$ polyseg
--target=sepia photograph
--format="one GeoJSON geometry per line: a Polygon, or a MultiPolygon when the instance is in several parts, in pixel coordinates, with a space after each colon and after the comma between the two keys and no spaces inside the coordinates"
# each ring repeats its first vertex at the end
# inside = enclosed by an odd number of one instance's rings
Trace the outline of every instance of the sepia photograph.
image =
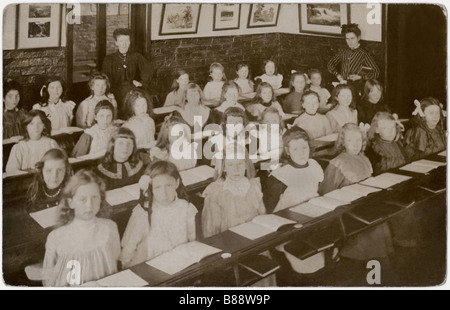
{"type": "Polygon", "coordinates": [[[231,304],[276,305],[304,289],[443,289],[447,284],[448,271],[447,148],[448,137],[447,10],[443,4],[373,3],[331,3],[124,3],[2,3],[3,88],[2,131],[2,286],[10,290],[95,289],[144,288],[162,299],[169,290],[167,304],[215,307],[231,304]],[[217,289],[209,298],[202,290],[217,289]],[[239,295],[229,291],[238,287],[239,295]]]}

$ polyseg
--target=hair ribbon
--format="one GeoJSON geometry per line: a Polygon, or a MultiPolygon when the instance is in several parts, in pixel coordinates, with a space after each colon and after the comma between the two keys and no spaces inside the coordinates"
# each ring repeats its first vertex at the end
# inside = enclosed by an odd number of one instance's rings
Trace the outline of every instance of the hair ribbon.
{"type": "Polygon", "coordinates": [[[416,107],[416,109],[412,112],[412,116],[413,114],[414,116],[418,114],[419,114],[419,116],[423,117],[425,116],[423,110],[422,110],[420,102],[416,99],[415,101],[414,99],[414,103],[416,107]]]}

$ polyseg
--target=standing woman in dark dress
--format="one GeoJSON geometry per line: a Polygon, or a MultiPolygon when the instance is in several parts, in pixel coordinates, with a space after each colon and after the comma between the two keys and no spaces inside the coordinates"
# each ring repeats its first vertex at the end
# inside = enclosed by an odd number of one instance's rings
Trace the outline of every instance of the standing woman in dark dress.
{"type": "Polygon", "coordinates": [[[102,67],[102,72],[108,76],[111,84],[111,89],[117,101],[118,105],[119,118],[122,119],[124,98],[129,91],[135,88],[141,88],[146,89],[148,84],[149,76],[148,72],[150,67],[148,60],[144,56],[137,52],[129,51],[131,33],[129,29],[121,28],[117,28],[113,33],[115,44],[118,48],[118,51],[105,57],[102,67]]]}
{"type": "Polygon", "coordinates": [[[335,76],[341,83],[347,82],[348,84],[353,86],[356,95],[360,95],[364,81],[368,79],[377,79],[379,75],[379,69],[371,54],[366,50],[360,46],[361,32],[357,24],[349,24],[345,25],[342,25],[342,31],[341,33],[345,39],[348,47],[344,49],[340,49],[329,61],[327,66],[329,72],[335,76]],[[338,69],[340,66],[340,72],[338,69]]]}

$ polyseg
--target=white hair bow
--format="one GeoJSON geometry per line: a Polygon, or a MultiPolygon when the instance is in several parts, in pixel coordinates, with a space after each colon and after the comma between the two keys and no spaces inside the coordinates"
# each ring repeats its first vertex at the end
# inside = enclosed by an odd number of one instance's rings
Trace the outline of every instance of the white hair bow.
{"type": "Polygon", "coordinates": [[[370,124],[366,124],[368,123],[364,124],[362,121],[359,125],[360,130],[365,133],[367,133],[370,129],[371,128],[370,124]]]}
{"type": "Polygon", "coordinates": [[[412,112],[412,116],[413,114],[414,116],[418,114],[419,114],[419,116],[423,117],[425,116],[423,110],[422,110],[420,102],[416,99],[415,98],[414,103],[416,107],[416,109],[412,112]]]}
{"type": "Polygon", "coordinates": [[[445,117],[447,117],[447,112],[448,111],[444,110],[444,107],[442,103],[440,103],[441,111],[442,111],[442,115],[445,117]]]}
{"type": "Polygon", "coordinates": [[[43,85],[40,90],[40,94],[41,98],[43,95],[43,91],[46,87],[46,85],[43,85]]]}
{"type": "Polygon", "coordinates": [[[405,129],[404,125],[400,122],[398,115],[395,113],[393,113],[393,116],[397,125],[398,125],[401,131],[403,132],[405,129]]]}

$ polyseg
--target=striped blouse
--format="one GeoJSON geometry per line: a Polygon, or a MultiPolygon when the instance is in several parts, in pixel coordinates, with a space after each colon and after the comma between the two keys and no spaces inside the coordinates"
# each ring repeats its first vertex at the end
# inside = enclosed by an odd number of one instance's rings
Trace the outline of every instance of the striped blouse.
{"type": "Polygon", "coordinates": [[[373,58],[370,53],[361,47],[354,49],[342,49],[332,57],[328,63],[327,67],[329,72],[336,76],[340,73],[346,81],[350,75],[354,74],[358,74],[363,66],[372,68],[372,72],[368,73],[363,76],[363,79],[376,79],[379,75],[379,69],[373,58]],[[337,69],[339,64],[341,64],[341,73],[337,69]]]}

